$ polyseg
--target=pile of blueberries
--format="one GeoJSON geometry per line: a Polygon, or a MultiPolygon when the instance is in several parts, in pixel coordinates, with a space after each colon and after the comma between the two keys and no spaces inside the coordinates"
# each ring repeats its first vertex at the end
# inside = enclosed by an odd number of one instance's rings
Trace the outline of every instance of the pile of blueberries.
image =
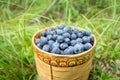
{"type": "Polygon", "coordinates": [[[52,53],[64,55],[77,54],[85,51],[89,49],[93,46],[94,38],[91,34],[92,33],[88,30],[82,30],[75,28],[70,27],[63,24],[61,24],[57,26],[53,28],[54,27],[48,27],[47,30],[41,31],[40,33],[40,37],[35,40],[35,44],[41,49],[50,53],[52,53]]]}

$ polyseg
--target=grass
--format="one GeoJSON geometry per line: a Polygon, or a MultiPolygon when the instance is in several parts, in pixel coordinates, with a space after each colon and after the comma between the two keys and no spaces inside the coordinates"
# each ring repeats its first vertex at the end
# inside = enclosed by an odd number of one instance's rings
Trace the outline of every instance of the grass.
{"type": "Polygon", "coordinates": [[[29,20],[33,19],[35,17],[40,13],[43,13],[47,8],[52,1],[53,0],[15,0],[17,1],[9,0],[1,0],[0,3],[0,9],[1,13],[0,18],[0,80],[37,80],[38,76],[36,70],[31,43],[31,38],[34,33],[40,29],[41,29],[48,26],[56,25],[62,23],[66,23],[64,24],[80,27],[91,30],[94,35],[95,33],[95,35],[97,39],[97,43],[94,55],[93,65],[91,71],[89,80],[120,80],[120,77],[116,75],[116,71],[120,70],[120,65],[116,64],[116,60],[120,60],[120,47],[119,49],[120,43],[120,13],[120,5],[120,1],[118,0],[94,0],[96,1],[90,0],[76,0],[78,1],[70,0],[61,0],[57,1],[57,2],[46,15],[38,19],[39,22],[36,22],[32,24],[29,24],[29,20]]]}

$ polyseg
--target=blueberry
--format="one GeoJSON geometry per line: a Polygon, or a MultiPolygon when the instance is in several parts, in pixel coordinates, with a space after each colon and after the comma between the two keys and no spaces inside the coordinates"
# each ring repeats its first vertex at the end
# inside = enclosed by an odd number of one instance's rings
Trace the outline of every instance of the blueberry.
{"type": "Polygon", "coordinates": [[[82,32],[78,32],[77,35],[78,38],[82,38],[84,36],[82,32]]]}
{"type": "Polygon", "coordinates": [[[48,35],[50,35],[51,34],[52,28],[50,27],[48,27],[46,33],[48,35]]]}
{"type": "Polygon", "coordinates": [[[56,33],[59,35],[63,34],[63,30],[57,29],[56,28],[56,33]]]}
{"type": "Polygon", "coordinates": [[[40,39],[36,39],[35,41],[35,45],[36,44],[40,43],[40,39]]]}
{"type": "Polygon", "coordinates": [[[77,43],[82,43],[84,41],[80,38],[78,38],[76,39],[77,43]]]}
{"type": "Polygon", "coordinates": [[[47,35],[51,35],[56,34],[56,30],[55,32],[54,28],[51,28],[49,27],[46,32],[47,35]]]}
{"type": "Polygon", "coordinates": [[[66,26],[63,24],[61,24],[57,26],[58,29],[62,29],[66,26]]]}
{"type": "Polygon", "coordinates": [[[94,37],[93,36],[89,36],[90,42],[93,42],[94,41],[94,37]]]}
{"type": "Polygon", "coordinates": [[[76,34],[72,33],[71,35],[71,39],[74,40],[77,38],[76,34]]]}
{"type": "Polygon", "coordinates": [[[50,46],[48,45],[44,45],[42,49],[43,50],[49,52],[50,50],[50,46]]]}
{"type": "Polygon", "coordinates": [[[61,43],[60,45],[60,49],[64,50],[65,49],[69,46],[68,45],[67,43],[61,43]]]}
{"type": "Polygon", "coordinates": [[[47,32],[46,30],[47,35],[51,35],[56,34],[56,32],[54,28],[48,27],[47,32]]]}
{"type": "Polygon", "coordinates": [[[71,46],[73,46],[78,42],[76,40],[71,40],[71,46]]]}
{"type": "Polygon", "coordinates": [[[52,35],[47,35],[47,39],[50,40],[52,39],[52,35]]]}
{"type": "Polygon", "coordinates": [[[87,50],[91,48],[92,46],[93,40],[94,42],[94,37],[92,36],[90,31],[88,30],[80,30],[76,28],[72,28],[68,26],[63,25],[65,24],[61,24],[55,27],[56,28],[48,27],[47,30],[41,31],[40,34],[40,38],[38,38],[35,40],[35,44],[41,49],[45,51],[57,54],[67,55],[70,54],[74,54],[84,52],[82,51],[87,50]]]}
{"type": "Polygon", "coordinates": [[[52,36],[53,40],[56,40],[57,39],[57,35],[55,34],[52,36]]]}
{"type": "Polygon", "coordinates": [[[46,31],[46,36],[51,34],[51,32],[50,31],[46,31]]]}
{"type": "Polygon", "coordinates": [[[92,44],[88,43],[87,42],[84,46],[85,50],[87,50],[91,48],[92,46],[92,44]]]}
{"type": "Polygon", "coordinates": [[[51,51],[51,52],[56,54],[60,54],[61,52],[59,48],[60,47],[54,47],[51,51]]]}
{"type": "Polygon", "coordinates": [[[57,47],[59,47],[60,44],[58,42],[54,42],[56,43],[53,43],[52,48],[57,47]]]}
{"type": "Polygon", "coordinates": [[[75,55],[76,53],[80,53],[84,51],[84,47],[83,44],[76,44],[74,47],[74,51],[75,55]]]}
{"type": "Polygon", "coordinates": [[[70,46],[63,51],[65,52],[60,54],[64,55],[73,54],[74,50],[74,47],[70,46]]]}
{"type": "Polygon", "coordinates": [[[40,39],[40,44],[43,45],[47,43],[47,38],[41,36],[40,39]]]}
{"type": "Polygon", "coordinates": [[[59,35],[58,37],[57,35],[57,41],[61,43],[62,41],[63,43],[63,38],[64,40],[63,36],[59,35]]]}
{"type": "Polygon", "coordinates": [[[40,34],[40,36],[44,36],[45,38],[46,34],[47,36],[46,31],[41,31],[40,34]]]}
{"type": "Polygon", "coordinates": [[[53,30],[53,28],[49,27],[48,26],[47,31],[49,31],[49,32],[53,30]]]}
{"type": "Polygon", "coordinates": [[[49,46],[51,47],[54,43],[54,41],[53,40],[49,40],[48,43],[49,46]]]}
{"type": "Polygon", "coordinates": [[[74,47],[73,46],[69,46],[68,49],[70,50],[70,54],[73,54],[74,52],[74,47]]]}
{"type": "Polygon", "coordinates": [[[91,34],[91,32],[89,30],[85,30],[85,36],[90,36],[91,34]]]}
{"type": "Polygon", "coordinates": [[[79,33],[82,33],[83,36],[87,35],[86,34],[85,30],[79,30],[79,33]]]}
{"type": "Polygon", "coordinates": [[[66,48],[68,49],[65,49],[63,53],[60,54],[64,55],[68,55],[71,54],[70,49],[66,48]]]}
{"type": "Polygon", "coordinates": [[[42,45],[39,43],[35,45],[37,45],[37,48],[38,46],[41,50],[42,49],[42,45]]]}
{"type": "Polygon", "coordinates": [[[57,33],[55,31],[51,31],[50,34],[53,35],[57,33]]]}
{"type": "Polygon", "coordinates": [[[84,44],[85,43],[90,42],[90,39],[86,36],[85,35],[82,39],[84,44]]]}
{"type": "Polygon", "coordinates": [[[71,50],[71,53],[73,53],[74,49],[74,47],[72,46],[67,47],[71,50]]]}
{"type": "Polygon", "coordinates": [[[70,38],[70,34],[68,32],[64,32],[66,33],[63,33],[63,37],[66,38],[70,38]]]}
{"type": "Polygon", "coordinates": [[[63,54],[64,54],[64,50],[60,50],[60,53],[63,54]]]}
{"type": "Polygon", "coordinates": [[[65,27],[64,28],[64,32],[66,32],[71,33],[72,31],[71,27],[67,26],[65,27]]]}
{"type": "Polygon", "coordinates": [[[70,44],[70,39],[69,38],[65,38],[64,41],[65,43],[70,44]]]}
{"type": "Polygon", "coordinates": [[[75,34],[79,33],[79,30],[75,28],[73,28],[73,31],[75,34]]]}

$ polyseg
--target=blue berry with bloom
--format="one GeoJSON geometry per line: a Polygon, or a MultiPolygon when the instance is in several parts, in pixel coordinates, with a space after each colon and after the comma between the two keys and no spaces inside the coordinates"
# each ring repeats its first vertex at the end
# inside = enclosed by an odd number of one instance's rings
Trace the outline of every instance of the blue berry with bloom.
{"type": "Polygon", "coordinates": [[[78,38],[76,39],[77,43],[82,43],[84,41],[80,38],[78,38]]]}
{"type": "Polygon", "coordinates": [[[56,33],[59,35],[63,34],[63,30],[57,29],[56,28],[56,33]]]}
{"type": "Polygon", "coordinates": [[[44,45],[42,49],[43,50],[49,52],[50,50],[50,46],[48,45],[44,45]]]}
{"type": "Polygon", "coordinates": [[[76,44],[74,47],[74,51],[75,55],[76,53],[80,53],[84,51],[84,46],[81,44],[76,44]]]}
{"type": "Polygon", "coordinates": [[[47,35],[47,39],[49,40],[52,40],[52,35],[47,35]]]}
{"type": "Polygon", "coordinates": [[[40,36],[44,36],[45,37],[47,35],[46,30],[45,32],[44,30],[40,32],[40,36]]]}
{"type": "Polygon", "coordinates": [[[42,37],[41,35],[40,39],[40,43],[41,45],[45,45],[48,41],[46,37],[42,37]]]}
{"type": "Polygon", "coordinates": [[[93,46],[94,38],[91,34],[92,33],[88,30],[82,30],[75,28],[74,28],[67,26],[63,25],[65,24],[61,24],[56,27],[54,29],[53,27],[49,27],[49,28],[45,30],[40,32],[40,37],[36,39],[35,38],[35,43],[37,47],[47,52],[49,52],[57,54],[65,55],[76,54],[80,53],[89,49],[93,46]]]}
{"type": "Polygon", "coordinates": [[[65,38],[70,38],[70,34],[67,32],[65,32],[65,34],[64,32],[62,36],[65,38]]]}
{"type": "Polygon", "coordinates": [[[65,38],[64,41],[66,43],[69,45],[71,42],[69,38],[65,38]]]}
{"type": "Polygon", "coordinates": [[[90,36],[91,34],[91,32],[89,30],[85,30],[85,36],[90,36]]]}
{"type": "Polygon", "coordinates": [[[61,43],[62,41],[63,43],[64,37],[60,35],[59,35],[57,37],[57,41],[61,43]]]}
{"type": "Polygon", "coordinates": [[[90,41],[90,39],[86,36],[85,36],[82,38],[84,44],[85,43],[89,43],[90,41]]]}
{"type": "Polygon", "coordinates": [[[93,36],[89,36],[90,42],[93,42],[94,41],[94,37],[93,36]]]}
{"type": "Polygon", "coordinates": [[[49,40],[48,43],[49,46],[51,47],[54,43],[54,41],[53,40],[49,40]]]}
{"type": "Polygon", "coordinates": [[[75,46],[73,45],[77,44],[77,41],[75,40],[71,40],[71,46],[75,46]]]}
{"type": "Polygon", "coordinates": [[[75,40],[77,38],[76,34],[72,33],[71,36],[71,40],[75,40]]]}
{"type": "Polygon", "coordinates": [[[58,35],[56,34],[55,33],[52,37],[53,40],[55,41],[56,40],[58,35]]]}
{"type": "Polygon", "coordinates": [[[59,47],[60,43],[56,42],[52,44],[52,48],[57,47],[59,47]]]}
{"type": "Polygon", "coordinates": [[[58,29],[62,29],[66,26],[63,24],[61,24],[57,26],[58,29]]]}
{"type": "Polygon", "coordinates": [[[60,49],[64,50],[65,49],[69,46],[68,45],[67,43],[61,43],[60,45],[60,49]]]}
{"type": "Polygon", "coordinates": [[[64,32],[72,33],[72,31],[71,27],[67,26],[65,27],[64,28],[64,32]]]}
{"type": "Polygon", "coordinates": [[[40,39],[36,39],[35,41],[35,45],[36,44],[40,43],[40,39]]]}
{"type": "Polygon", "coordinates": [[[65,52],[61,54],[63,55],[67,55],[75,53],[74,52],[74,47],[70,46],[63,51],[65,52]]]}
{"type": "Polygon", "coordinates": [[[53,47],[51,51],[51,52],[56,54],[60,54],[61,52],[59,48],[60,47],[53,47]]]}
{"type": "Polygon", "coordinates": [[[80,32],[76,34],[78,38],[82,38],[84,36],[83,33],[80,32]]]}
{"type": "Polygon", "coordinates": [[[87,50],[91,48],[92,46],[92,44],[90,43],[86,43],[84,46],[85,50],[87,50]]]}

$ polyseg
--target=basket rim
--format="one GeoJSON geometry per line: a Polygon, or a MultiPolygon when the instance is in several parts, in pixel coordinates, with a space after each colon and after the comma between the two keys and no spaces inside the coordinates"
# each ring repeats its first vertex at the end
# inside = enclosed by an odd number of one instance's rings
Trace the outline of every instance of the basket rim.
{"type": "MultiPolygon", "coordinates": [[[[92,35],[94,38],[93,46],[88,50],[85,51],[81,53],[69,55],[64,55],[52,53],[47,52],[37,47],[37,46],[34,41],[35,40],[35,36],[41,32],[42,31],[48,29],[46,28],[42,29],[41,29],[34,33],[34,35],[32,37],[32,44],[35,48],[41,52],[42,52],[48,55],[58,57],[72,57],[70,58],[74,57],[81,56],[88,53],[89,52],[93,50],[96,44],[96,39],[95,35],[92,34],[92,35]]],[[[76,27],[75,28],[83,30],[86,30],[81,28],[76,27]]]]}

